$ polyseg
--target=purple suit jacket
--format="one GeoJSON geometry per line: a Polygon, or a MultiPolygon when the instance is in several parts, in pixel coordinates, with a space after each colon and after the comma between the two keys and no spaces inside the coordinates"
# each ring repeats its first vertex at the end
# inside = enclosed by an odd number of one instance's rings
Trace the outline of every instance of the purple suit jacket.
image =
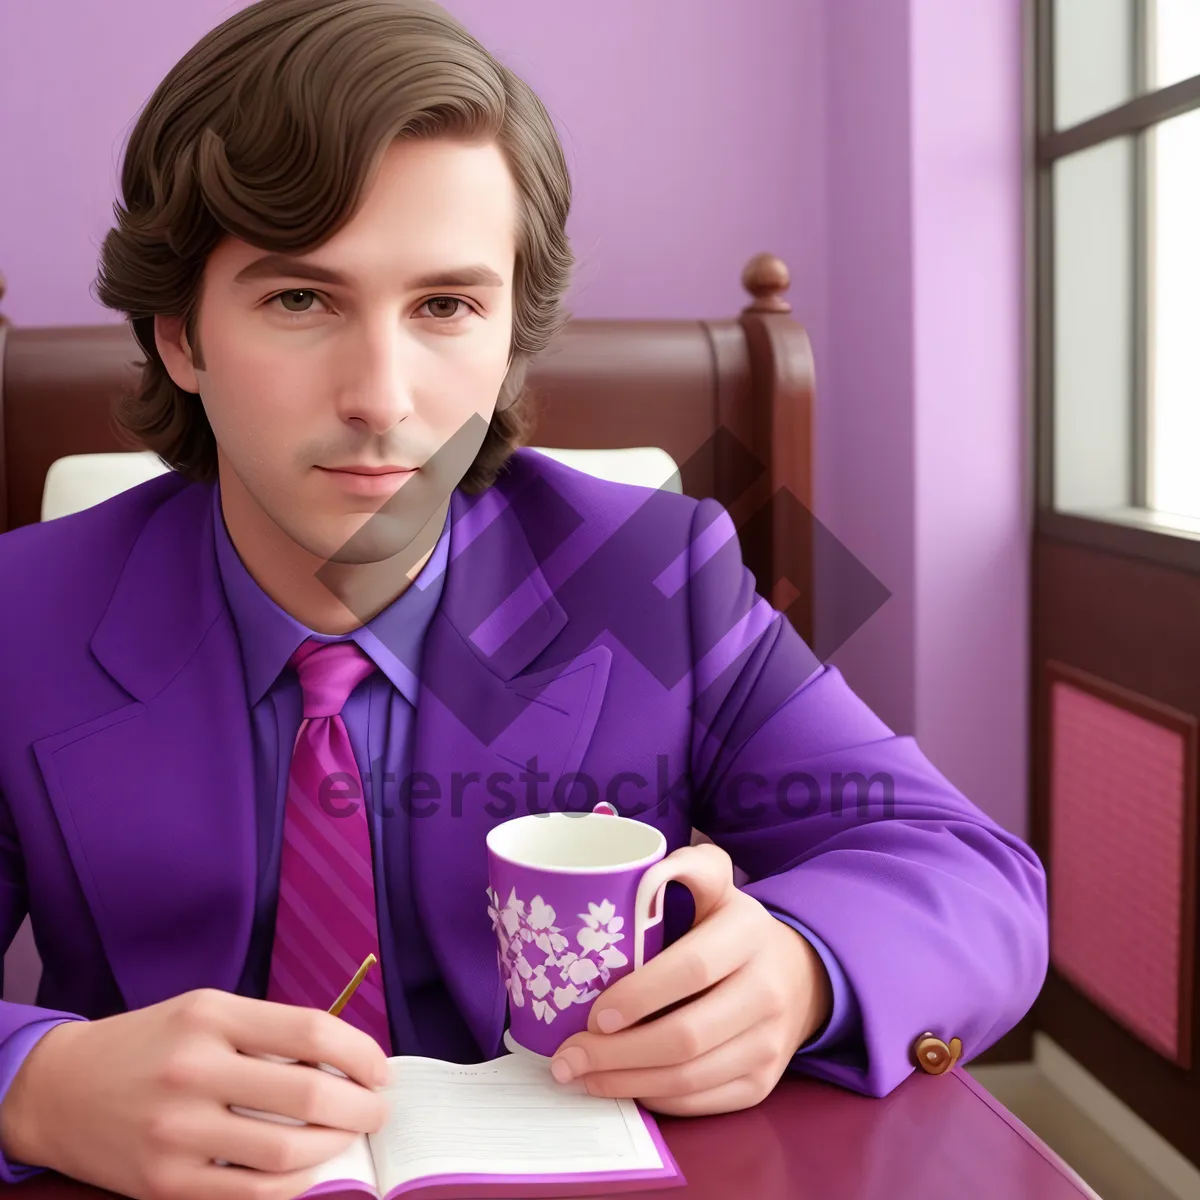
{"type": "MultiPolygon", "coordinates": [[[[1048,966],[1044,873],[1034,853],[958,793],[907,737],[894,736],[755,591],[728,514],[717,503],[599,480],[522,449],[492,488],[474,497],[455,491],[446,586],[425,643],[413,749],[412,881],[417,909],[450,995],[485,1053],[500,1054],[506,1001],[485,901],[487,829],[512,816],[612,797],[620,811],[661,827],[671,851],[688,844],[693,825],[710,835],[748,876],[744,891],[812,930],[834,951],[861,1009],[866,1063],[814,1058],[804,1069],[856,1090],[882,1096],[913,1070],[912,1044],[924,1032],[961,1040],[966,1061],[1014,1025],[1034,1001],[1048,966]]],[[[65,1014],[95,1019],[206,986],[235,992],[247,953],[257,872],[250,731],[237,639],[221,589],[214,554],[211,488],[169,473],[86,511],[0,536],[0,844],[0,938],[6,947],[28,910],[44,969],[35,1007],[0,1002],[0,1042],[30,1023],[65,1014]]],[[[690,895],[674,884],[667,896],[666,940],[684,933],[692,917],[690,895]]]]}

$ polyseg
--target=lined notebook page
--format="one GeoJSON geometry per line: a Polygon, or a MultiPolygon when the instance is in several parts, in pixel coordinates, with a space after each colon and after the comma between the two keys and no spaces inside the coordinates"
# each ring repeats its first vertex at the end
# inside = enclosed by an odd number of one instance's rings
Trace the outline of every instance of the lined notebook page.
{"type": "Polygon", "coordinates": [[[663,1161],[634,1101],[590,1096],[580,1081],[560,1086],[544,1066],[514,1053],[483,1064],[462,1065],[415,1057],[393,1059],[393,1082],[388,1092],[393,1111],[387,1127],[370,1138],[381,1193],[418,1178],[447,1174],[476,1173],[491,1175],[557,1174],[660,1168],[663,1161]]]}

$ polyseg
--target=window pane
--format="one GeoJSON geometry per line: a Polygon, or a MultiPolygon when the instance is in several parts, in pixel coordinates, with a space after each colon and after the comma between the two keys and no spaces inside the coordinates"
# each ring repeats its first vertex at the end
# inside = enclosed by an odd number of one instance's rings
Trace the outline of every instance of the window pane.
{"type": "MultiPolygon", "coordinates": [[[[1134,29],[1134,5],[1147,0],[1053,0],[1054,122],[1057,129],[1071,126],[1127,101],[1133,95],[1134,29]]],[[[1196,5],[1200,0],[1178,0],[1178,3],[1196,5]]]]}
{"type": "Polygon", "coordinates": [[[1148,381],[1149,413],[1148,505],[1162,511],[1200,518],[1200,259],[1200,109],[1163,123],[1148,133],[1150,240],[1148,381]]]}
{"type": "Polygon", "coordinates": [[[1133,341],[1133,142],[1123,137],[1058,160],[1054,167],[1054,402],[1054,505],[1063,510],[1094,510],[1131,504],[1133,341]]]}
{"type": "Polygon", "coordinates": [[[1149,40],[1150,59],[1148,77],[1152,88],[1167,86],[1200,73],[1200,2],[1196,0],[1144,0],[1150,11],[1149,40]]]}

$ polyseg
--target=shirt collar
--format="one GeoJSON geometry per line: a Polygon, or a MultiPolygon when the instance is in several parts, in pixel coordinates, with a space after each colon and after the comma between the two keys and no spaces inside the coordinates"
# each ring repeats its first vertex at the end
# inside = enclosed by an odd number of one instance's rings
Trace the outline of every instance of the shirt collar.
{"type": "Polygon", "coordinates": [[[240,646],[249,704],[255,706],[271,687],[297,648],[308,638],[323,642],[354,640],[397,689],[416,707],[422,648],[426,631],[440,601],[445,579],[451,521],[449,505],[443,530],[429,559],[405,591],[366,624],[345,635],[316,634],[281,608],[253,579],[233,545],[224,521],[219,484],[213,483],[214,525],[218,570],[240,646]]]}

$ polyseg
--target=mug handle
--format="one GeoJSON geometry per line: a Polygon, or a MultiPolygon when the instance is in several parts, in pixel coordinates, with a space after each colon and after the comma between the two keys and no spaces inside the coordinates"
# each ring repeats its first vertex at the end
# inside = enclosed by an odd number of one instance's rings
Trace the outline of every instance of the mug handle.
{"type": "MultiPolygon", "coordinates": [[[[644,965],[645,933],[663,920],[663,902],[667,883],[676,879],[686,884],[687,869],[677,864],[661,860],[647,869],[639,883],[635,901],[634,918],[634,970],[640,969],[644,965]]],[[[592,812],[602,815],[618,815],[615,807],[609,801],[602,801],[594,806],[592,812]]]]}
{"type": "Polygon", "coordinates": [[[672,881],[678,881],[690,887],[690,872],[686,858],[682,861],[665,858],[651,865],[643,874],[637,889],[634,910],[634,970],[644,966],[645,936],[648,930],[662,922],[664,915],[664,900],[666,885],[672,881]]]}

